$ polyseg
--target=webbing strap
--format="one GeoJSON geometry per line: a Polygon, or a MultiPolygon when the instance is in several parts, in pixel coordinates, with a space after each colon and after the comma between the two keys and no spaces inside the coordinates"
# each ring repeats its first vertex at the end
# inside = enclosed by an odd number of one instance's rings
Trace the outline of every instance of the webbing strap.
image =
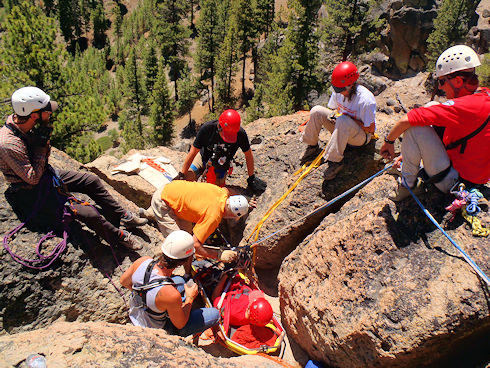
{"type": "Polygon", "coordinates": [[[446,145],[444,149],[449,150],[459,147],[457,146],[461,146],[460,151],[462,155],[466,149],[467,141],[475,136],[481,132],[486,126],[490,120],[490,114],[481,126],[480,126],[474,131],[466,136],[446,145]]]}

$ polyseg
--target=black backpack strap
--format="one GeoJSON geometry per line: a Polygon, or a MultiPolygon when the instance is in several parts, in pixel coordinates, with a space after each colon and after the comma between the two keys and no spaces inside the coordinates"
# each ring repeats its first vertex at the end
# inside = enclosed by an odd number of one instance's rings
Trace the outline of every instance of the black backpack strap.
{"type": "Polygon", "coordinates": [[[157,287],[164,285],[175,285],[174,281],[169,277],[163,277],[155,279],[150,283],[151,273],[158,260],[152,260],[148,265],[145,271],[143,281],[143,285],[137,286],[133,286],[133,290],[137,292],[137,294],[141,297],[144,304],[146,306],[145,311],[150,314],[157,316],[165,314],[167,312],[159,313],[153,311],[147,307],[147,292],[157,287]]]}
{"type": "Polygon", "coordinates": [[[466,149],[467,141],[475,136],[481,132],[486,126],[490,120],[490,115],[489,115],[482,125],[477,128],[476,130],[464,137],[446,145],[444,149],[449,150],[459,147],[457,146],[461,146],[460,151],[462,155],[466,149]]]}

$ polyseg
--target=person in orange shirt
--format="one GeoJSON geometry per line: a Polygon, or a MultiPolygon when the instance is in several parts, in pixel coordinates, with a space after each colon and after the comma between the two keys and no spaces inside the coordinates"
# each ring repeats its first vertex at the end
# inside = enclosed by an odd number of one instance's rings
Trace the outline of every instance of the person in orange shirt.
{"type": "Polygon", "coordinates": [[[153,196],[150,209],[144,211],[143,216],[154,218],[160,231],[165,237],[173,231],[178,230],[185,230],[193,235],[196,254],[206,258],[218,259],[225,262],[232,262],[236,257],[236,252],[229,250],[216,250],[203,247],[203,245],[208,238],[218,227],[223,218],[233,218],[237,219],[248,213],[249,207],[248,199],[241,195],[230,196],[228,189],[219,187],[213,184],[198,182],[191,182],[180,180],[175,180],[157,189],[153,196]]]}

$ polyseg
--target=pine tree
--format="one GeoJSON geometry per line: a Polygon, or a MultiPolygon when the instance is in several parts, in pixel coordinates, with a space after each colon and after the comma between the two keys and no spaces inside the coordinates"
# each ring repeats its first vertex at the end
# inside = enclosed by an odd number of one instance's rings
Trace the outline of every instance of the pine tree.
{"type": "Polygon", "coordinates": [[[271,29],[274,20],[275,12],[275,0],[255,0],[255,9],[254,13],[255,23],[259,34],[264,33],[266,39],[267,38],[271,29]]]}
{"type": "Polygon", "coordinates": [[[337,48],[342,60],[346,60],[351,55],[358,55],[366,51],[371,51],[375,46],[380,37],[380,31],[384,21],[375,16],[372,10],[376,8],[381,1],[379,0],[324,0],[328,17],[324,18],[322,23],[323,33],[322,37],[324,41],[332,47],[337,48]]]}
{"type": "Polygon", "coordinates": [[[156,15],[157,17],[154,29],[156,38],[161,48],[161,54],[166,65],[170,67],[169,75],[170,80],[174,82],[174,92],[175,100],[178,101],[178,88],[177,81],[183,68],[186,63],[184,59],[188,52],[190,32],[187,28],[182,25],[182,21],[186,15],[186,4],[180,0],[162,0],[157,4],[156,15]]]}
{"type": "Polygon", "coordinates": [[[218,53],[216,67],[216,106],[219,111],[233,104],[233,86],[233,78],[237,71],[238,54],[239,50],[238,27],[238,15],[239,9],[238,6],[233,9],[233,13],[230,18],[226,30],[226,35],[218,53]]]}
{"type": "Polygon", "coordinates": [[[108,27],[107,25],[107,21],[104,10],[103,4],[99,3],[92,13],[92,18],[94,39],[93,43],[96,48],[101,49],[105,47],[106,41],[106,35],[105,33],[108,27]]]}
{"type": "Polygon", "coordinates": [[[144,66],[145,82],[145,88],[146,92],[150,97],[152,94],[153,88],[156,81],[159,69],[158,65],[158,61],[154,45],[154,44],[151,40],[145,50],[143,62],[144,66]]]}
{"type": "Polygon", "coordinates": [[[153,128],[153,139],[156,144],[163,145],[170,143],[173,136],[174,130],[173,122],[174,118],[174,109],[175,107],[169,93],[166,72],[163,64],[160,64],[152,95],[152,100],[150,116],[150,123],[153,128]]]}
{"type": "Polygon", "coordinates": [[[216,65],[216,58],[220,45],[224,38],[225,30],[225,26],[223,22],[225,21],[225,12],[224,5],[221,1],[215,0],[200,0],[200,15],[197,24],[198,37],[197,40],[197,49],[195,57],[196,61],[196,66],[203,81],[209,80],[211,89],[211,111],[214,111],[214,96],[216,65]]]}
{"type": "Polygon", "coordinates": [[[263,83],[263,100],[267,107],[268,116],[277,115],[283,115],[291,112],[295,109],[303,108],[307,98],[308,91],[312,88],[316,87],[318,82],[316,72],[318,57],[317,35],[315,31],[316,15],[321,1],[295,0],[289,0],[288,5],[291,11],[284,41],[276,55],[270,55],[269,60],[271,64],[270,68],[263,83]]]}
{"type": "Polygon", "coordinates": [[[72,43],[80,37],[82,33],[83,20],[81,14],[80,5],[78,0],[58,0],[58,17],[61,30],[65,40],[68,43],[72,43]]]}
{"type": "Polygon", "coordinates": [[[189,123],[193,122],[191,113],[198,96],[197,90],[198,88],[197,84],[190,71],[187,66],[183,71],[181,77],[179,81],[180,89],[180,97],[177,103],[177,109],[180,114],[188,114],[189,118],[189,123]]]}
{"type": "Polygon", "coordinates": [[[145,145],[145,140],[142,134],[142,127],[141,116],[138,112],[135,117],[130,116],[126,114],[121,114],[120,118],[123,123],[124,128],[123,129],[122,135],[124,139],[124,142],[122,146],[123,150],[125,153],[131,149],[144,149],[145,145]]]}
{"type": "MultiPolygon", "coordinates": [[[[138,65],[136,54],[134,48],[131,48],[127,61],[126,65],[124,69],[125,71],[124,81],[125,87],[125,94],[128,99],[130,103],[130,109],[137,112],[137,116],[141,112],[143,97],[142,79],[138,65]]],[[[142,129],[139,129],[139,133],[142,134],[142,129]]]]}
{"type": "Polygon", "coordinates": [[[463,38],[468,33],[471,21],[479,2],[472,0],[444,0],[434,20],[434,29],[427,39],[427,53],[430,65],[434,66],[437,59],[441,53],[455,42],[463,38]]]}
{"type": "Polygon", "coordinates": [[[250,0],[239,0],[235,3],[237,11],[236,13],[237,31],[237,37],[239,41],[240,49],[240,53],[242,61],[242,87],[241,91],[242,95],[245,95],[245,81],[246,63],[247,55],[249,51],[255,43],[256,38],[259,33],[259,25],[255,16],[256,12],[250,0]]]}
{"type": "Polygon", "coordinates": [[[0,52],[2,79],[2,85],[6,85],[3,79],[8,80],[18,79],[17,84],[31,83],[43,89],[52,89],[58,85],[62,85],[61,74],[61,63],[66,56],[61,46],[56,43],[56,28],[54,19],[47,17],[39,7],[32,5],[28,0],[17,6],[13,6],[4,25],[5,32],[2,36],[2,45],[0,52]]]}

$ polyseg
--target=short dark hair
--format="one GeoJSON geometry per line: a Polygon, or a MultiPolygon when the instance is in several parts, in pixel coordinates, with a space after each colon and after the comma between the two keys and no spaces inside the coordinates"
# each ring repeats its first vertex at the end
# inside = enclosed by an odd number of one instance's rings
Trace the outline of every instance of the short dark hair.
{"type": "Polygon", "coordinates": [[[160,265],[168,269],[174,269],[180,266],[185,264],[192,255],[183,259],[173,259],[169,257],[162,253],[157,254],[157,260],[159,264],[160,265]]]}
{"type": "Polygon", "coordinates": [[[17,114],[15,114],[17,122],[22,123],[24,123],[28,121],[30,117],[30,114],[26,116],[22,116],[17,114]]]}

